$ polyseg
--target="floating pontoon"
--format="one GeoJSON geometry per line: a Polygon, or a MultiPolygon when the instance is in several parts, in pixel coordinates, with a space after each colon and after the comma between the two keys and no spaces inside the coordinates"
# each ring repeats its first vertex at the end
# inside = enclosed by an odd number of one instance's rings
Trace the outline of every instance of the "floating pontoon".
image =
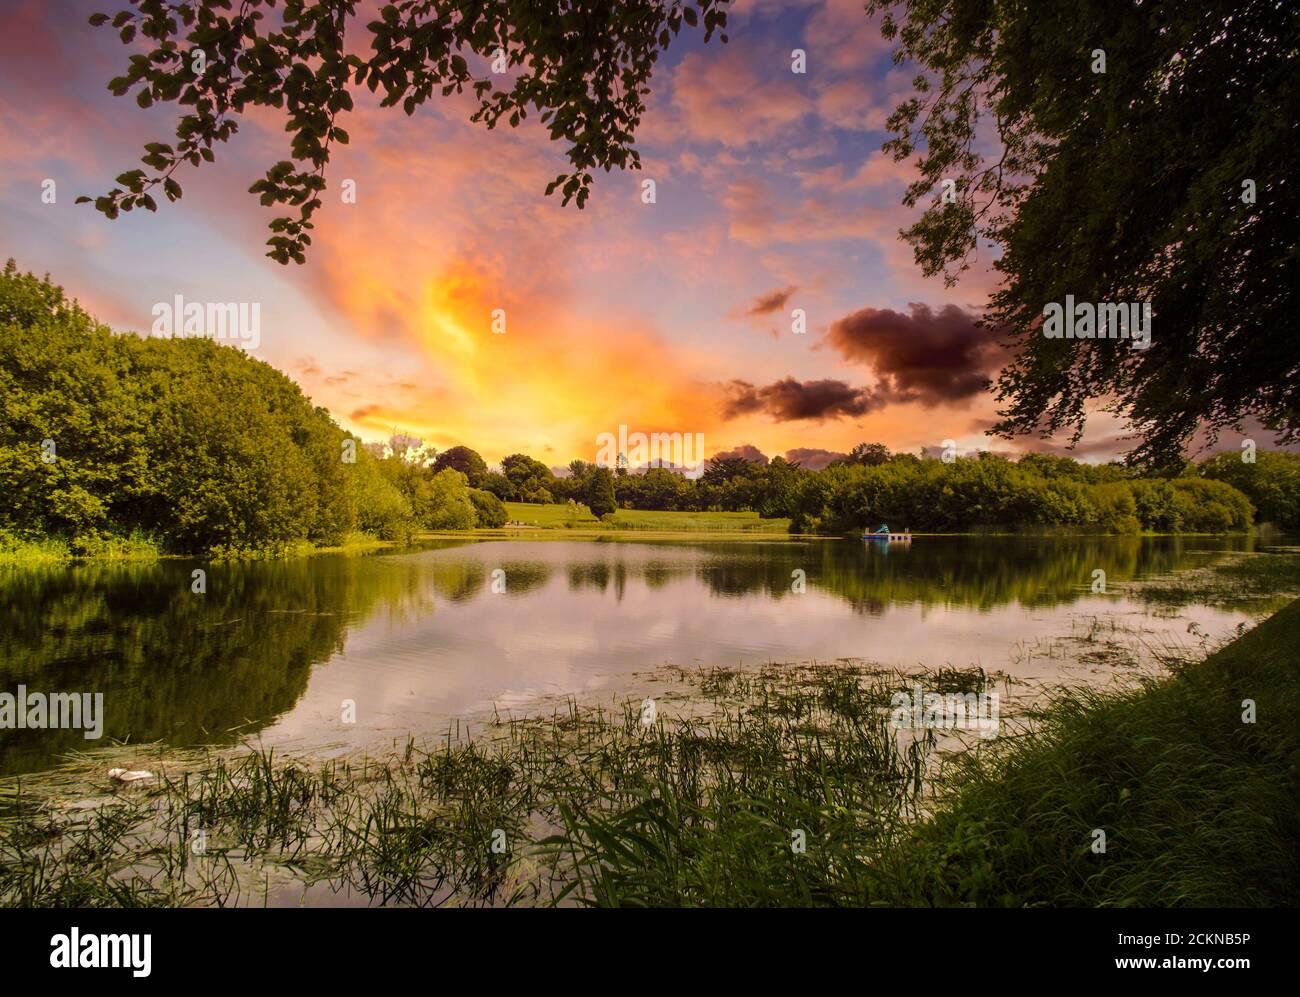
{"type": "Polygon", "coordinates": [[[887,524],[882,524],[876,531],[862,534],[861,539],[865,541],[874,541],[890,543],[910,543],[912,539],[910,530],[900,533],[891,533],[887,524]]]}

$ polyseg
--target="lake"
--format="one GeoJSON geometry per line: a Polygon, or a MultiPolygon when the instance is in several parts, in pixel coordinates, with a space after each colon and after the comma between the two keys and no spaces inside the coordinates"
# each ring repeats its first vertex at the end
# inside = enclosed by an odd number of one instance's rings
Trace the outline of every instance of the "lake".
{"type": "Polygon", "coordinates": [[[211,563],[185,560],[0,569],[0,691],[104,693],[104,740],[85,740],[80,731],[0,730],[0,772],[10,774],[48,769],[63,752],[105,746],[110,738],[177,745],[230,744],[254,735],[269,743],[331,752],[441,732],[454,719],[518,713],[553,697],[615,694],[634,685],[633,676],[664,665],[695,666],[857,658],[900,667],[978,666],[1035,682],[1102,681],[1129,657],[1139,665],[1152,647],[1168,643],[1193,649],[1259,617],[1263,607],[1170,606],[1093,590],[1094,570],[1104,570],[1108,585],[1178,574],[1255,547],[1254,538],[1010,538],[920,537],[908,546],[867,545],[859,541],[773,537],[751,540],[565,537],[560,530],[515,539],[468,538],[370,554],[334,554],[282,561],[211,563]],[[205,594],[190,591],[195,568],[207,571],[205,594]],[[344,722],[345,700],[355,704],[355,722],[344,722]]]}

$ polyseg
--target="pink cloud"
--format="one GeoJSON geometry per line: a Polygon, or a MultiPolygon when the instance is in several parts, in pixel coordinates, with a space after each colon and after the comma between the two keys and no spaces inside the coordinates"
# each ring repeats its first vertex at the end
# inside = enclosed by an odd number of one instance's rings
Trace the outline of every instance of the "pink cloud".
{"type": "Polygon", "coordinates": [[[672,101],[684,133],[691,139],[738,147],[769,141],[814,110],[805,77],[789,73],[789,57],[768,46],[744,45],[734,42],[721,51],[693,52],[684,58],[672,77],[672,101]]]}

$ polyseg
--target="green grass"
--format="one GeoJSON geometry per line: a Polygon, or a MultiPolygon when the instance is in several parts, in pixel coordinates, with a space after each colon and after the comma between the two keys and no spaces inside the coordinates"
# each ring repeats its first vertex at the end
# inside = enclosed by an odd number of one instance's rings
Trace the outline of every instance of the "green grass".
{"type": "Polygon", "coordinates": [[[133,533],[128,536],[106,536],[82,539],[75,547],[66,540],[46,537],[40,538],[20,537],[0,529],[0,565],[36,565],[70,561],[81,558],[116,561],[127,560],[152,560],[162,556],[161,545],[152,537],[140,532],[133,533]]]}
{"type": "Polygon", "coordinates": [[[358,531],[348,534],[341,544],[333,545],[320,545],[305,541],[300,542],[288,551],[286,556],[299,557],[338,553],[355,554],[364,553],[395,546],[398,542],[381,539],[371,534],[358,531]]]}
{"type": "Polygon", "coordinates": [[[1178,666],[1171,677],[1118,696],[1075,690],[1047,709],[1027,735],[956,768],[939,811],[890,854],[888,900],[915,904],[1145,906],[1294,906],[1300,899],[1300,616],[1300,601],[1294,603],[1202,662],[1178,666]],[[1256,723],[1243,723],[1243,702],[1255,702],[1256,723]],[[1106,832],[1105,854],[1093,852],[1096,829],[1106,832]]]}
{"type": "Polygon", "coordinates": [[[737,532],[788,533],[789,519],[761,519],[756,512],[687,512],[632,510],[620,509],[609,520],[597,520],[585,505],[546,505],[506,502],[510,523],[520,523],[546,529],[564,528],[587,530],[612,530],[670,532],[737,532]]]}
{"type": "Polygon", "coordinates": [[[70,560],[71,554],[65,542],[49,538],[34,540],[21,539],[11,534],[0,532],[0,565],[16,565],[49,563],[70,560]]]}
{"type": "MultiPolygon", "coordinates": [[[[146,561],[169,557],[156,539],[140,533],[124,537],[105,537],[82,542],[74,548],[66,541],[55,538],[24,539],[0,530],[0,566],[35,566],[86,560],[95,561],[146,561]]],[[[240,559],[260,559],[286,557],[300,557],[331,553],[364,553],[396,545],[391,541],[385,541],[361,532],[352,532],[341,544],[329,546],[319,545],[303,540],[276,551],[231,553],[225,556],[240,559]]]]}
{"type": "Polygon", "coordinates": [[[740,532],[787,533],[790,521],[786,519],[761,519],[756,512],[691,512],[620,510],[614,514],[613,525],[614,529],[637,530],[740,532]]]}
{"type": "Polygon", "coordinates": [[[514,502],[505,502],[510,523],[522,523],[543,528],[554,528],[580,524],[587,526],[598,526],[599,522],[585,505],[553,504],[537,504],[514,502]]]}
{"type": "Polygon", "coordinates": [[[635,700],[613,711],[571,703],[551,716],[502,722],[473,739],[455,731],[428,747],[413,743],[379,758],[291,759],[266,752],[169,754],[155,745],[80,757],[45,777],[0,782],[0,903],[22,906],[208,905],[261,902],[268,884],[324,884],[374,904],[585,904],[603,906],[1036,906],[1294,906],[1300,898],[1300,609],[1298,601],[1202,662],[1175,664],[1164,678],[1118,692],[1073,691],[1005,728],[1004,736],[963,752],[929,732],[896,732],[887,723],[890,695],[917,682],[929,689],[971,693],[997,687],[994,675],[949,669],[917,676],[841,664],[668,672],[654,692],[659,714],[648,727],[635,700]],[[106,794],[102,773],[111,763],[150,768],[164,775],[156,784],[106,794]],[[198,828],[207,836],[203,856],[187,848],[198,828]],[[1257,723],[1242,723],[1242,702],[1256,703],[1257,723]],[[1104,854],[1093,851],[1099,829],[1107,835],[1104,854]]]}

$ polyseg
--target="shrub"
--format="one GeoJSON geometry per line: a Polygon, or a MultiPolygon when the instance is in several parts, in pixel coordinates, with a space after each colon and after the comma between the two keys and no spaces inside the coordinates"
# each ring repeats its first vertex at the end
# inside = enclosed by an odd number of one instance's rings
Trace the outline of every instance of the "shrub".
{"type": "Polygon", "coordinates": [[[471,489],[468,495],[474,508],[476,519],[476,525],[481,528],[499,528],[505,525],[508,520],[508,512],[504,504],[497,496],[490,492],[478,489],[471,489]]]}

